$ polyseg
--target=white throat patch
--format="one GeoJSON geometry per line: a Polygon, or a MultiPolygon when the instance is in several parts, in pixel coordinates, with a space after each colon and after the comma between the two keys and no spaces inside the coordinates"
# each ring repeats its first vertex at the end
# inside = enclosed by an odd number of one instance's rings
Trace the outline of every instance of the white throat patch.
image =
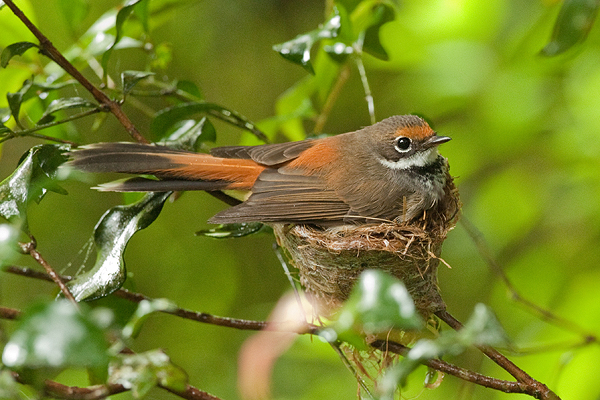
{"type": "Polygon", "coordinates": [[[391,169],[397,170],[402,169],[408,169],[414,167],[423,167],[432,163],[436,160],[439,154],[436,147],[433,147],[424,151],[418,152],[407,158],[402,158],[397,161],[390,161],[386,159],[379,158],[379,162],[383,165],[391,169]]]}

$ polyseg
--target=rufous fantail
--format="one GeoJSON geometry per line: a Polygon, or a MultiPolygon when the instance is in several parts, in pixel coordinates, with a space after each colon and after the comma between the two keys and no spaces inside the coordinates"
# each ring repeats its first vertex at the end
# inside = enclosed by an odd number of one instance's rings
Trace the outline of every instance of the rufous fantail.
{"type": "Polygon", "coordinates": [[[209,191],[240,190],[250,192],[246,200],[213,216],[209,223],[230,223],[249,222],[310,224],[327,227],[352,223],[377,223],[389,221],[407,221],[420,216],[439,202],[443,195],[448,166],[445,158],[438,153],[437,146],[450,140],[447,136],[438,136],[423,119],[413,115],[391,117],[359,130],[330,137],[285,143],[254,146],[234,146],[214,148],[207,154],[171,149],[164,146],[130,143],[102,143],[85,146],[73,152],[72,166],[90,172],[111,172],[155,175],[159,180],[136,178],[113,184],[105,184],[99,189],[110,191],[168,191],[200,190],[209,191]]]}

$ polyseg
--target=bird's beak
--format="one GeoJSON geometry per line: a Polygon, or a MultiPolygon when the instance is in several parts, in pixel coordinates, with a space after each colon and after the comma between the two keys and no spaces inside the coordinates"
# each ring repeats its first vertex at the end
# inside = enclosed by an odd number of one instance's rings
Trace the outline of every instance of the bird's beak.
{"type": "Polygon", "coordinates": [[[446,136],[432,136],[423,143],[423,148],[428,148],[440,145],[440,144],[445,143],[451,140],[451,138],[446,136]]]}

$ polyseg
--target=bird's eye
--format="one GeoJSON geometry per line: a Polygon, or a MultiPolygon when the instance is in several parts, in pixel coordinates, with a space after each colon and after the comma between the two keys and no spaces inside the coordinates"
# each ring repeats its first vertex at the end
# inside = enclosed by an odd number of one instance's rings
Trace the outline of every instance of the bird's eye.
{"type": "Polygon", "coordinates": [[[395,147],[398,152],[403,153],[404,153],[410,150],[411,146],[411,141],[409,138],[401,136],[396,139],[395,147]]]}

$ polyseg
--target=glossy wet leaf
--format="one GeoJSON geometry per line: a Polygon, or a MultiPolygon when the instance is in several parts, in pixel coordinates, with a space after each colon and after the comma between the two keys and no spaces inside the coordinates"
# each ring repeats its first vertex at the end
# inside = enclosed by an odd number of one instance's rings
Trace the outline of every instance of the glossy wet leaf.
{"type": "Polygon", "coordinates": [[[116,360],[111,363],[109,370],[110,374],[109,383],[123,385],[125,388],[130,389],[134,398],[140,398],[147,394],[149,390],[158,384],[175,391],[184,391],[188,379],[186,373],[180,368],[174,365],[166,354],[159,350],[153,350],[144,353],[134,354],[124,354],[118,355],[116,360]]]}
{"type": "Polygon", "coordinates": [[[565,0],[562,6],[554,26],[553,32],[550,41],[542,50],[542,54],[548,56],[554,56],[562,53],[568,50],[578,43],[584,41],[587,37],[597,17],[600,4],[600,0],[565,0]]]}
{"type": "Polygon", "coordinates": [[[57,301],[36,305],[25,311],[22,316],[4,348],[2,359],[3,364],[10,368],[21,372],[25,377],[38,381],[45,378],[48,374],[52,375],[66,368],[74,367],[79,368],[89,368],[106,373],[109,360],[108,349],[109,345],[103,331],[110,322],[104,312],[99,318],[99,313],[84,306],[79,309],[69,301],[62,299],[57,301]]]}
{"type": "Polygon", "coordinates": [[[126,277],[125,264],[123,258],[123,254],[130,238],[138,231],[147,227],[153,222],[160,213],[164,203],[169,196],[171,192],[163,193],[148,193],[139,201],[133,204],[116,206],[106,212],[95,227],[94,240],[97,250],[97,256],[95,264],[91,270],[77,276],[67,284],[77,301],[91,300],[108,295],[121,287],[126,277]]]}
{"type": "Polygon", "coordinates": [[[206,117],[203,117],[200,121],[188,120],[181,121],[179,126],[169,137],[164,140],[159,142],[162,145],[172,148],[193,151],[199,151],[203,142],[216,142],[216,132],[214,127],[206,117]]]}
{"type": "Polygon", "coordinates": [[[201,102],[188,102],[166,108],[158,112],[152,122],[150,128],[153,135],[156,138],[164,137],[177,121],[192,119],[199,114],[205,113],[218,118],[238,127],[248,131],[264,142],[268,141],[264,134],[248,119],[233,111],[213,103],[201,102]]]}
{"type": "Polygon", "coordinates": [[[305,68],[309,73],[314,74],[314,70],[311,61],[311,49],[316,43],[323,39],[331,39],[337,36],[341,26],[341,18],[337,7],[334,7],[334,14],[324,25],[314,30],[304,34],[299,35],[295,38],[289,41],[273,46],[273,50],[277,51],[281,56],[288,60],[305,68]]]}
{"type": "Polygon", "coordinates": [[[220,239],[225,238],[234,238],[247,236],[258,232],[262,230],[264,226],[264,224],[257,222],[252,222],[250,223],[246,223],[224,224],[214,228],[203,230],[196,232],[196,235],[203,236],[220,239]]]}
{"type": "Polygon", "coordinates": [[[400,361],[388,370],[379,383],[378,387],[382,395],[381,400],[392,400],[398,386],[404,385],[408,376],[424,361],[440,357],[447,354],[457,355],[463,352],[470,346],[491,345],[489,346],[504,345],[508,343],[507,336],[493,313],[484,304],[477,304],[472,315],[460,331],[443,331],[436,339],[422,339],[417,342],[400,361]]]}
{"type": "Polygon", "coordinates": [[[37,44],[29,42],[23,41],[25,42],[20,42],[14,43],[6,47],[2,52],[0,56],[0,67],[6,68],[8,64],[13,57],[22,55],[24,53],[29,49],[33,47],[40,48],[37,44]]]}
{"type": "Polygon", "coordinates": [[[5,223],[0,223],[0,267],[7,265],[9,265],[19,257],[20,253],[17,251],[20,232],[19,227],[13,224],[5,223]]]}
{"type": "Polygon", "coordinates": [[[70,98],[60,98],[52,101],[44,112],[42,116],[37,123],[37,125],[43,125],[52,122],[55,118],[54,113],[64,110],[71,109],[89,109],[96,108],[99,106],[95,103],[79,97],[72,97],[70,98]]]}
{"type": "Polygon", "coordinates": [[[115,24],[116,34],[113,42],[110,46],[104,53],[102,57],[101,63],[104,70],[106,71],[107,65],[113,50],[121,40],[123,37],[123,26],[125,22],[133,12],[135,7],[141,3],[148,0],[127,0],[122,8],[118,11],[115,24]]]}
{"type": "Polygon", "coordinates": [[[135,86],[138,82],[150,76],[155,75],[153,72],[139,71],[125,71],[121,73],[122,86],[123,94],[125,95],[129,93],[135,86]]]}
{"type": "Polygon", "coordinates": [[[154,299],[152,300],[144,300],[140,302],[133,316],[123,329],[122,332],[123,337],[128,338],[134,338],[138,336],[143,324],[150,314],[161,311],[172,311],[176,309],[176,305],[168,299],[154,299]]]}
{"type": "Polygon", "coordinates": [[[333,328],[340,336],[350,331],[357,331],[372,334],[385,332],[393,328],[405,330],[416,329],[423,327],[423,322],[417,311],[413,301],[404,284],[397,279],[379,270],[366,270],[361,275],[348,300],[343,307],[333,328]]]}
{"type": "Polygon", "coordinates": [[[13,132],[12,131],[12,130],[3,124],[8,121],[10,118],[11,114],[11,110],[8,108],[0,108],[0,138],[9,134],[13,132]]]}
{"type": "Polygon", "coordinates": [[[65,145],[40,145],[32,148],[22,157],[16,170],[0,184],[0,216],[7,220],[20,226],[27,231],[27,207],[30,201],[40,202],[47,192],[51,191],[61,194],[66,194],[66,191],[56,184],[54,180],[59,166],[68,160],[66,154],[70,147],[65,145]]]}

